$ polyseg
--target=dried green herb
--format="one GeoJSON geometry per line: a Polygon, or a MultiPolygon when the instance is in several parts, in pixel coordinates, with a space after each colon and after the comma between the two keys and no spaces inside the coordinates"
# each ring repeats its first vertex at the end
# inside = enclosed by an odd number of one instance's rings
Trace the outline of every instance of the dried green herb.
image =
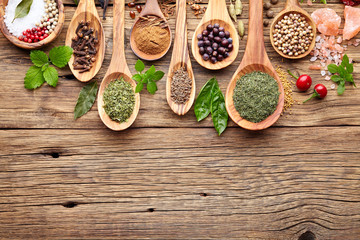
{"type": "Polygon", "coordinates": [[[17,6],[15,10],[15,13],[14,18],[12,22],[14,22],[14,20],[18,18],[22,18],[28,15],[29,12],[32,4],[33,2],[33,0],[22,0],[17,6]]]}
{"type": "Polygon", "coordinates": [[[241,15],[242,13],[243,8],[241,0],[236,0],[235,3],[235,9],[236,15],[241,15]]]}
{"type": "Polygon", "coordinates": [[[135,94],[133,89],[130,83],[127,82],[122,78],[110,82],[104,91],[103,98],[104,103],[103,107],[107,115],[113,120],[119,122],[124,122],[129,119],[129,118],[133,112],[135,104],[135,94]]]}
{"type": "Polygon", "coordinates": [[[232,18],[234,22],[237,22],[236,12],[234,4],[233,5],[232,0],[230,0],[229,10],[229,14],[231,18],[232,18]]]}
{"type": "Polygon", "coordinates": [[[275,110],[277,106],[279,98],[279,90],[278,85],[274,78],[267,74],[259,71],[254,71],[243,76],[236,82],[236,86],[234,90],[233,99],[235,108],[239,113],[241,117],[251,122],[257,123],[262,121],[272,114],[275,110]]]}

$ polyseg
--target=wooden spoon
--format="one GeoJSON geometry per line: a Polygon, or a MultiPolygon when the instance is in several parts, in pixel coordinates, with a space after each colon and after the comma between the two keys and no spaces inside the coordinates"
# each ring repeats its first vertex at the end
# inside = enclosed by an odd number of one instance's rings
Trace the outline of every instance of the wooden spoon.
{"type": "Polygon", "coordinates": [[[192,53],[196,61],[202,66],[208,69],[212,70],[216,70],[224,68],[231,64],[235,59],[238,53],[239,47],[239,39],[237,31],[228,13],[225,0],[209,0],[208,6],[206,11],[202,19],[198,25],[193,35],[192,42],[192,53]],[[230,32],[230,36],[233,40],[233,49],[230,53],[230,56],[220,62],[214,64],[209,61],[205,61],[200,54],[198,44],[197,35],[202,33],[202,31],[206,29],[207,25],[211,24],[212,25],[216,23],[218,23],[220,26],[225,28],[225,30],[230,32]]]}
{"type": "Polygon", "coordinates": [[[74,60],[74,56],[72,56],[68,64],[73,74],[78,80],[82,82],[86,82],[90,80],[97,74],[101,67],[104,59],[105,51],[105,36],[103,28],[95,5],[94,0],[80,0],[80,1],[71,21],[67,32],[65,44],[68,46],[71,46],[72,40],[76,35],[76,30],[81,20],[85,22],[90,21],[90,27],[98,32],[98,39],[99,41],[96,47],[97,51],[95,56],[96,60],[89,71],[83,73],[79,73],[79,70],[75,70],[73,66],[74,60]]]}
{"type": "Polygon", "coordinates": [[[131,79],[131,73],[126,62],[124,48],[124,24],[125,20],[124,15],[125,4],[125,0],[114,0],[113,17],[113,53],[110,65],[100,86],[98,97],[98,111],[101,119],[105,125],[109,128],[113,130],[118,131],[126,129],[132,125],[136,118],[138,114],[140,105],[140,93],[135,93],[135,104],[133,112],[129,119],[125,122],[121,123],[112,120],[106,113],[103,107],[103,94],[105,89],[110,82],[121,77],[132,85],[134,92],[135,92],[136,84],[134,80],[131,79]]]}
{"type": "Polygon", "coordinates": [[[192,105],[194,101],[195,97],[195,82],[191,63],[190,59],[189,54],[187,43],[188,38],[187,33],[186,8],[186,0],[177,0],[176,5],[176,16],[177,14],[176,22],[176,26],[174,43],[172,56],[170,64],[169,69],[166,85],[166,93],[167,101],[170,107],[176,114],[180,115],[184,115],[188,112],[192,105]],[[188,101],[184,104],[179,104],[174,102],[171,97],[171,84],[172,78],[174,74],[180,67],[187,71],[188,76],[192,79],[192,87],[188,101]]]}
{"type": "Polygon", "coordinates": [[[64,8],[62,0],[56,0],[58,9],[59,11],[58,23],[54,30],[48,37],[41,41],[33,43],[25,43],[24,41],[20,41],[18,38],[11,34],[6,26],[4,21],[5,9],[8,3],[8,0],[4,0],[0,2],[0,29],[4,36],[13,44],[21,48],[30,50],[34,49],[38,49],[46,45],[56,39],[57,37],[60,33],[62,29],[65,17],[64,12],[64,8]]]}
{"type": "Polygon", "coordinates": [[[160,8],[157,0],[147,0],[143,10],[141,12],[138,16],[133,25],[130,32],[130,45],[132,50],[136,56],[144,60],[151,61],[157,60],[163,57],[168,51],[171,45],[172,37],[171,30],[166,19],[163,14],[160,8]],[[141,51],[137,46],[135,41],[135,37],[133,33],[135,32],[134,29],[138,27],[137,24],[141,18],[141,17],[145,17],[149,15],[154,16],[156,16],[161,18],[164,20],[168,27],[167,29],[170,35],[170,39],[168,47],[162,52],[157,54],[148,54],[141,51]]]}
{"type": "Polygon", "coordinates": [[[287,0],[286,3],[284,10],[281,11],[274,19],[271,25],[270,30],[270,36],[271,44],[278,54],[285,58],[292,59],[298,59],[302,58],[306,56],[312,51],[315,46],[316,32],[316,25],[312,18],[311,17],[306,11],[301,8],[298,0],[287,0]],[[292,56],[285,54],[277,48],[274,44],[273,36],[276,24],[280,19],[281,21],[286,13],[288,15],[292,13],[297,13],[304,17],[309,25],[312,27],[313,39],[310,46],[308,50],[304,52],[304,53],[297,56],[292,55],[292,56]]]}
{"type": "Polygon", "coordinates": [[[253,130],[261,130],[267,128],[277,121],[282,111],[284,103],[284,92],[282,84],[276,72],[272,66],[265,49],[263,33],[263,24],[262,20],[263,12],[263,0],[250,0],[249,19],[249,23],[248,38],[245,53],[241,63],[232,78],[228,86],[226,93],[226,108],[232,120],[240,126],[246,129],[253,130]],[[278,104],[274,113],[264,120],[258,123],[253,123],[242,118],[235,108],[233,100],[233,95],[237,80],[242,76],[248,73],[254,72],[255,71],[260,71],[268,74],[274,78],[277,81],[280,93],[278,104]]]}

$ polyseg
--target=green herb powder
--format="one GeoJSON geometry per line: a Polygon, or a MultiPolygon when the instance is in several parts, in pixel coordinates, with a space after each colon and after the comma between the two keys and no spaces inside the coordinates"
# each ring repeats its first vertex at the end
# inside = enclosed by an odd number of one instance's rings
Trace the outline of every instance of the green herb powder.
{"type": "Polygon", "coordinates": [[[104,103],[103,107],[106,113],[112,120],[120,122],[125,122],[131,115],[134,109],[135,103],[135,94],[131,84],[123,80],[122,78],[110,82],[104,91],[103,98],[104,103]]]}
{"type": "Polygon", "coordinates": [[[278,85],[275,79],[269,75],[262,72],[255,71],[241,77],[236,83],[233,96],[234,105],[236,109],[239,113],[241,117],[251,122],[257,123],[262,121],[272,114],[275,110],[277,106],[279,98],[279,90],[278,85]]]}

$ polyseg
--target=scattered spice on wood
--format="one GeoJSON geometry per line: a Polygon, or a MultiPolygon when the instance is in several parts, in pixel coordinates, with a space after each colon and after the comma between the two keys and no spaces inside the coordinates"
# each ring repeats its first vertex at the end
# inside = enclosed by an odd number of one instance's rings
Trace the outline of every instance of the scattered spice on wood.
{"type": "Polygon", "coordinates": [[[180,104],[184,104],[189,100],[192,87],[192,81],[188,74],[188,72],[183,68],[179,68],[174,74],[171,81],[171,98],[175,103],[180,104]]]}
{"type": "Polygon", "coordinates": [[[104,91],[103,98],[104,103],[103,107],[107,115],[114,121],[120,122],[124,122],[129,119],[133,112],[135,104],[135,94],[133,89],[130,83],[126,82],[123,78],[121,78],[110,82],[104,91]]]}
{"type": "Polygon", "coordinates": [[[73,55],[74,53],[74,61],[73,65],[74,69],[79,70],[79,73],[88,72],[92,67],[92,63],[96,61],[96,55],[97,51],[96,46],[98,43],[98,32],[94,30],[94,29],[90,27],[90,21],[84,22],[85,21],[80,21],[78,26],[76,30],[76,36],[72,40],[71,46],[74,50],[73,55]]]}
{"type": "Polygon", "coordinates": [[[199,3],[202,3],[202,0],[190,0],[186,2],[188,3],[186,4],[190,5],[191,10],[192,9],[195,16],[198,16],[204,13],[205,13],[206,9],[206,7],[204,6],[199,5],[199,3]]]}
{"type": "Polygon", "coordinates": [[[234,90],[233,99],[235,108],[239,113],[241,117],[251,122],[257,123],[263,121],[273,113],[276,109],[280,95],[278,85],[276,81],[273,77],[266,73],[257,71],[255,71],[244,75],[236,82],[236,86],[234,90]]]}
{"type": "Polygon", "coordinates": [[[161,53],[167,49],[170,43],[170,34],[168,29],[168,25],[163,19],[156,16],[148,15],[149,16],[140,17],[140,19],[136,25],[134,29],[134,34],[135,38],[134,38],[137,48],[141,51],[147,54],[157,54],[161,53]]]}
{"type": "Polygon", "coordinates": [[[166,19],[169,19],[170,16],[174,16],[175,15],[176,7],[176,1],[170,0],[162,0],[164,1],[159,1],[160,8],[166,19]]]}
{"type": "Polygon", "coordinates": [[[289,80],[287,72],[284,70],[279,66],[277,66],[276,69],[276,71],[282,83],[284,90],[285,95],[284,96],[284,103],[283,112],[280,114],[282,115],[293,106],[294,102],[292,89],[294,85],[294,82],[291,80],[289,80]]]}

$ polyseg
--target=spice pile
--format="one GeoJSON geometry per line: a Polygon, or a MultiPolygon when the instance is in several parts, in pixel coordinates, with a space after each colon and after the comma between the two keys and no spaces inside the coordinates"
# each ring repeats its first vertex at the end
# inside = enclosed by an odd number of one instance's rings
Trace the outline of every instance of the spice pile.
{"type": "MultiPolygon", "coordinates": [[[[280,66],[276,66],[276,71],[282,83],[284,91],[284,103],[283,112],[282,114],[291,108],[294,103],[293,94],[293,93],[292,89],[294,85],[294,82],[288,79],[288,76],[286,72],[280,66]]],[[[290,113],[291,115],[291,112],[290,113]]]]}
{"type": "Polygon", "coordinates": [[[260,122],[264,120],[272,114],[276,109],[280,95],[278,85],[275,79],[266,73],[255,71],[244,75],[236,82],[236,86],[234,90],[233,97],[234,104],[235,108],[239,113],[241,117],[251,122],[256,123],[260,122]]]}
{"type": "Polygon", "coordinates": [[[98,32],[94,30],[94,29],[90,27],[90,22],[80,21],[78,26],[76,30],[76,36],[72,40],[71,46],[74,50],[74,64],[73,62],[74,69],[79,70],[79,73],[88,72],[92,67],[92,63],[96,61],[96,57],[95,56],[97,52],[96,46],[98,43],[98,32]]]}
{"type": "Polygon", "coordinates": [[[59,11],[55,0],[14,0],[9,2],[5,9],[4,21],[10,33],[15,36],[21,41],[29,43],[37,42],[45,39],[53,32],[56,27],[58,23],[59,11]]]}
{"type": "Polygon", "coordinates": [[[192,81],[187,72],[184,68],[181,68],[176,71],[175,72],[172,78],[171,83],[171,98],[175,103],[180,104],[184,104],[189,100],[192,87],[192,81]]]}
{"type": "Polygon", "coordinates": [[[134,34],[133,32],[135,42],[138,49],[142,52],[153,55],[161,53],[165,51],[169,47],[170,41],[170,35],[167,23],[163,19],[156,16],[149,15],[144,17],[140,17],[140,19],[134,27],[134,34]]]}
{"type": "Polygon", "coordinates": [[[274,45],[276,46],[278,50],[289,56],[298,56],[306,52],[309,48],[313,40],[314,34],[312,33],[313,29],[306,20],[306,19],[303,15],[290,13],[289,15],[286,15],[280,20],[276,23],[273,36],[274,45]]]}
{"type": "Polygon", "coordinates": [[[232,39],[230,36],[230,32],[225,30],[224,27],[220,27],[217,23],[213,25],[209,24],[205,30],[200,34],[197,35],[198,42],[199,52],[202,56],[203,60],[208,61],[209,59],[211,63],[214,63],[222,61],[229,56],[229,54],[233,49],[232,39]]]}
{"type": "Polygon", "coordinates": [[[165,18],[169,19],[170,16],[174,16],[176,11],[176,1],[170,0],[164,0],[159,2],[160,8],[165,17],[165,18]]]}
{"type": "Polygon", "coordinates": [[[120,122],[120,123],[124,122],[128,120],[132,114],[135,106],[135,94],[133,89],[130,83],[126,82],[123,78],[121,78],[110,82],[104,91],[103,95],[103,99],[104,103],[103,107],[107,115],[114,121],[120,122]]]}

